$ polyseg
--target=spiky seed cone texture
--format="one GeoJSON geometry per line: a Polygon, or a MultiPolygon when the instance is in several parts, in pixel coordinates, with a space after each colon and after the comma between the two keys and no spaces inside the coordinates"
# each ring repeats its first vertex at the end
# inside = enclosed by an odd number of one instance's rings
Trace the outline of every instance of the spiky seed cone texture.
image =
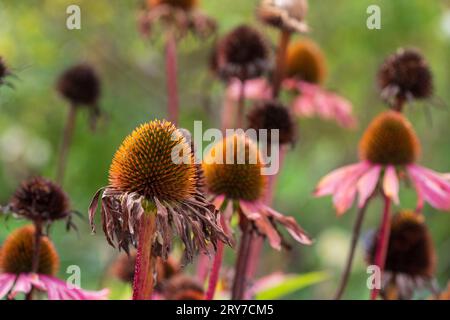
{"type": "MultiPolygon", "coordinates": [[[[403,210],[392,217],[389,244],[386,259],[385,270],[395,273],[401,273],[413,277],[420,277],[431,278],[435,272],[436,262],[436,255],[431,236],[422,215],[409,210],[403,210]]],[[[375,247],[376,241],[373,241],[372,245],[369,249],[368,262],[373,263],[375,252],[375,247]]]]}
{"type": "MultiPolygon", "coordinates": [[[[32,265],[34,245],[35,229],[33,225],[27,225],[14,231],[6,238],[0,251],[0,271],[2,272],[15,274],[26,273],[30,273],[32,270],[32,265]]],[[[59,265],[59,258],[55,248],[51,241],[46,237],[41,237],[41,241],[38,271],[39,274],[50,275],[54,275],[57,273],[59,265]]]]}
{"type": "Polygon", "coordinates": [[[101,90],[100,80],[96,72],[92,66],[88,64],[82,63],[69,68],[60,75],[57,84],[57,89],[63,97],[69,101],[74,106],[78,106],[83,105],[95,108],[97,105],[101,90]]]}
{"type": "Polygon", "coordinates": [[[115,154],[110,168],[109,181],[111,186],[124,192],[134,192],[150,200],[155,197],[160,200],[175,201],[187,199],[195,193],[197,175],[193,157],[190,147],[181,132],[170,122],[156,120],[142,125],[133,131],[124,141],[115,154]],[[187,156],[191,160],[189,164],[178,164],[173,161],[171,156],[173,148],[179,148],[180,154],[187,156]]]}
{"type": "Polygon", "coordinates": [[[257,200],[262,196],[267,182],[266,176],[261,175],[262,161],[261,155],[255,143],[244,135],[237,134],[222,140],[212,147],[210,153],[204,160],[203,167],[206,179],[206,184],[209,191],[215,194],[225,194],[228,198],[246,200],[257,200]],[[241,160],[238,164],[238,155],[241,155],[241,160]]]}
{"type": "Polygon", "coordinates": [[[407,165],[415,162],[420,154],[420,143],[412,126],[408,120],[400,113],[393,111],[388,111],[380,114],[370,123],[363,136],[360,142],[360,155],[361,159],[370,161],[372,163],[376,164],[407,165]]]}
{"type": "Polygon", "coordinates": [[[50,180],[40,177],[35,177],[25,181],[17,188],[10,201],[10,209],[16,214],[32,221],[45,222],[49,222],[65,218],[70,214],[69,201],[68,197],[61,187],[50,180]]]}
{"type": "Polygon", "coordinates": [[[150,8],[153,7],[160,5],[169,5],[171,6],[180,8],[184,10],[191,10],[196,7],[198,6],[199,0],[148,0],[148,4],[150,8]]]}
{"type": "Polygon", "coordinates": [[[245,25],[240,25],[227,34],[217,45],[213,52],[213,57],[210,63],[211,68],[219,73],[219,75],[226,80],[235,77],[241,80],[246,80],[260,76],[268,69],[269,61],[269,51],[266,41],[260,33],[252,27],[245,25]]]}
{"type": "Polygon", "coordinates": [[[310,40],[306,39],[301,39],[290,44],[287,49],[285,72],[287,78],[296,78],[314,84],[322,84],[326,75],[326,67],[325,58],[321,50],[317,44],[310,40]]]}
{"type": "Polygon", "coordinates": [[[260,129],[264,129],[268,130],[267,135],[269,142],[272,143],[271,130],[279,130],[279,144],[293,143],[296,139],[297,130],[295,121],[290,113],[289,109],[277,101],[265,101],[263,102],[257,102],[247,115],[248,124],[248,128],[254,129],[258,133],[260,129]]]}
{"type": "Polygon", "coordinates": [[[433,81],[431,71],[427,62],[421,53],[415,49],[405,49],[401,48],[395,53],[386,58],[386,59],[379,69],[377,77],[379,88],[389,96],[394,94],[394,98],[405,100],[409,98],[422,99],[430,97],[433,93],[433,81]]]}

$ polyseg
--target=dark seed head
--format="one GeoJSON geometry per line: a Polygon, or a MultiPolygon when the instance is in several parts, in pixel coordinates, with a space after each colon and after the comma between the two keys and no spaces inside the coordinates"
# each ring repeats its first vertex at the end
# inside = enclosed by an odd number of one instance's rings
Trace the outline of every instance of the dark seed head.
{"type": "Polygon", "coordinates": [[[382,93],[383,98],[391,102],[403,102],[412,98],[419,99],[425,99],[430,97],[433,93],[433,84],[432,75],[428,63],[419,51],[414,49],[399,49],[397,52],[388,57],[381,66],[378,72],[378,84],[382,93]]]}
{"type": "MultiPolygon", "coordinates": [[[[32,272],[32,268],[34,245],[34,240],[35,228],[31,224],[20,228],[11,233],[4,242],[0,252],[0,272],[16,274],[27,273],[32,272]]],[[[46,236],[41,237],[41,241],[38,271],[37,273],[47,275],[55,275],[59,266],[59,257],[52,243],[46,236]]]]}
{"type": "MultiPolygon", "coordinates": [[[[431,278],[434,273],[436,262],[435,250],[432,241],[431,236],[425,223],[422,215],[416,213],[405,209],[392,217],[389,244],[386,259],[385,270],[395,273],[399,273],[406,274],[412,277],[422,277],[431,278]]],[[[373,241],[368,257],[369,263],[373,263],[375,255],[375,249],[377,241],[373,241]]]]}
{"type": "Polygon", "coordinates": [[[360,156],[363,160],[367,160],[372,163],[390,165],[407,165],[415,162],[420,153],[420,143],[412,126],[408,120],[400,113],[393,111],[387,111],[379,115],[370,123],[363,136],[360,142],[360,156]]]}
{"type": "Polygon", "coordinates": [[[258,31],[251,27],[245,25],[241,25],[225,36],[218,44],[213,57],[211,65],[217,70],[220,76],[227,80],[234,77],[245,80],[261,76],[269,68],[269,53],[266,42],[258,31]]]}
{"type": "Polygon", "coordinates": [[[63,97],[67,99],[72,104],[76,106],[83,105],[95,107],[97,104],[100,94],[101,89],[100,84],[100,80],[93,67],[87,64],[80,64],[72,67],[63,72],[57,82],[57,89],[63,97]]]}
{"type": "Polygon", "coordinates": [[[270,132],[275,129],[279,130],[279,144],[293,143],[295,141],[297,130],[295,122],[287,107],[276,101],[266,101],[264,102],[257,102],[247,116],[248,122],[248,127],[257,131],[257,134],[260,129],[267,129],[267,136],[270,142],[272,141],[270,132]]]}
{"type": "Polygon", "coordinates": [[[34,221],[49,222],[68,217],[71,213],[69,206],[69,199],[63,190],[55,183],[47,179],[40,177],[36,177],[25,181],[17,188],[9,204],[11,211],[21,217],[34,221]]]}

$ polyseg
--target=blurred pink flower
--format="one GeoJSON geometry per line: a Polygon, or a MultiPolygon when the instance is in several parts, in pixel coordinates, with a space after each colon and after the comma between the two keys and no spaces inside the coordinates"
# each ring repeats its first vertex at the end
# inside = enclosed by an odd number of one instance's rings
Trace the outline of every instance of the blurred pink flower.
{"type": "MultiPolygon", "coordinates": [[[[293,101],[291,106],[294,113],[300,117],[307,117],[318,116],[326,120],[334,120],[343,127],[348,128],[355,128],[357,124],[356,118],[352,115],[352,104],[346,99],[334,93],[327,91],[318,85],[294,79],[286,79],[283,83],[283,87],[288,90],[294,90],[299,93],[293,101]]],[[[272,97],[272,89],[266,78],[257,78],[245,82],[244,86],[244,95],[246,99],[255,100],[270,100],[272,97]]],[[[234,80],[229,83],[226,96],[230,101],[238,101],[240,95],[242,82],[238,80],[234,80]]]]}
{"type": "Polygon", "coordinates": [[[315,84],[293,79],[286,79],[283,84],[284,87],[291,90],[296,90],[300,93],[294,100],[292,106],[293,111],[300,117],[311,117],[316,115],[326,120],[335,120],[340,125],[345,128],[355,128],[357,123],[356,119],[352,114],[352,104],[346,99],[334,93],[330,92],[315,84]]]}
{"type": "Polygon", "coordinates": [[[384,195],[395,203],[399,204],[399,182],[400,178],[410,181],[415,189],[417,196],[417,210],[421,211],[425,201],[438,210],[450,210],[450,182],[447,174],[442,174],[415,164],[420,148],[420,144],[409,122],[400,113],[389,111],[381,114],[372,121],[361,140],[360,149],[361,162],[346,166],[333,171],[321,179],[314,192],[315,196],[332,195],[334,205],[339,215],[348,210],[352,205],[357,195],[359,196],[358,205],[361,209],[379,186],[384,195]]]}
{"type": "Polygon", "coordinates": [[[65,282],[55,277],[41,274],[23,273],[18,275],[9,273],[0,274],[0,300],[6,296],[10,299],[14,299],[18,293],[22,293],[27,294],[34,288],[42,292],[46,292],[49,300],[105,300],[109,292],[108,288],[100,291],[88,291],[76,288],[72,288],[65,282]]]}

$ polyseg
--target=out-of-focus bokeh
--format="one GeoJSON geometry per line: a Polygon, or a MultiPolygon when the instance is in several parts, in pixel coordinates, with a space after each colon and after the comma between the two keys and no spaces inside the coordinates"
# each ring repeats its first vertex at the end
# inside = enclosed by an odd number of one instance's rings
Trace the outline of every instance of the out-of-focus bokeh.
{"type": "MultiPolygon", "coordinates": [[[[141,123],[165,116],[166,101],[163,44],[157,29],[151,39],[145,39],[138,33],[136,20],[141,1],[97,0],[55,0],[25,1],[0,0],[0,54],[16,76],[10,78],[16,89],[0,86],[0,203],[6,204],[14,190],[22,179],[35,173],[54,178],[57,155],[68,107],[54,90],[56,80],[61,71],[72,64],[84,61],[92,63],[102,77],[102,96],[100,105],[105,114],[96,133],[89,131],[87,112],[79,112],[64,185],[71,199],[73,208],[83,213],[83,219],[75,218],[80,233],[65,232],[63,223],[56,223],[50,231],[61,257],[60,277],[64,277],[67,265],[81,266],[83,287],[94,289],[109,282],[105,270],[117,252],[107,245],[102,232],[92,236],[87,221],[87,208],[91,197],[98,188],[107,184],[108,170],[113,154],[125,136],[141,123]],[[66,9],[71,3],[81,6],[82,30],[66,29],[66,9]]],[[[312,30],[308,36],[317,41],[326,55],[328,68],[327,88],[333,89],[352,101],[360,124],[355,131],[344,130],[333,123],[315,119],[298,120],[300,138],[294,149],[289,153],[276,190],[275,208],[284,213],[295,216],[299,222],[316,240],[311,247],[294,245],[290,252],[275,252],[266,246],[258,275],[279,271],[299,274],[314,271],[327,271],[330,279],[287,296],[291,299],[332,299],[346,257],[352,224],[355,218],[354,208],[341,218],[336,217],[329,198],[314,199],[311,193],[320,177],[337,167],[357,161],[358,140],[366,125],[374,115],[386,109],[377,92],[375,78],[377,68],[386,56],[400,47],[419,47],[429,62],[434,75],[435,97],[432,101],[420,102],[408,107],[406,113],[413,123],[423,144],[422,164],[441,172],[450,172],[450,1],[392,0],[337,0],[333,1],[310,1],[308,20],[312,30]],[[375,3],[381,7],[381,30],[370,30],[366,27],[367,7],[375,3]]],[[[194,120],[202,120],[204,127],[218,127],[224,86],[208,72],[208,57],[214,38],[204,42],[189,36],[179,44],[179,73],[181,104],[181,126],[192,129],[194,120]]],[[[203,11],[218,20],[219,35],[242,23],[253,24],[276,43],[276,32],[258,23],[254,14],[258,0],[203,0],[201,6],[203,11]]],[[[438,279],[442,288],[450,277],[450,215],[426,206],[425,213],[438,253],[438,279]]],[[[367,299],[366,274],[361,241],[346,299],[367,299]]],[[[364,226],[365,232],[377,227],[381,216],[381,205],[376,200],[370,207],[364,226]]],[[[25,222],[0,219],[0,244],[9,232],[25,222]]],[[[413,190],[401,191],[402,207],[411,208],[416,203],[413,190]]],[[[233,251],[228,249],[226,259],[229,265],[233,260],[233,251]]]]}

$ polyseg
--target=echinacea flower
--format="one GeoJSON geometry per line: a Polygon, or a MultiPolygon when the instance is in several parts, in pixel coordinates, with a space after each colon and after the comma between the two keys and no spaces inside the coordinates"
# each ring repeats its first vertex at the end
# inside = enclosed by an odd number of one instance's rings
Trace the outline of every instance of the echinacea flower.
{"type": "Polygon", "coordinates": [[[177,33],[177,36],[181,37],[186,35],[188,30],[189,31],[202,38],[207,37],[215,31],[216,27],[215,21],[211,18],[203,14],[199,9],[200,0],[147,0],[147,7],[141,11],[139,22],[140,31],[145,35],[151,33],[154,24],[159,21],[163,23],[169,29],[177,33]]]}
{"type": "Polygon", "coordinates": [[[38,271],[34,274],[32,271],[33,243],[35,230],[33,226],[24,226],[11,233],[4,242],[0,251],[0,299],[6,297],[9,299],[15,299],[18,294],[22,293],[28,296],[34,290],[40,294],[46,294],[49,300],[91,300],[106,299],[109,290],[104,290],[96,292],[83,290],[72,286],[66,282],[55,277],[59,264],[59,257],[51,241],[46,237],[41,237],[40,255],[38,271]]]}
{"type": "Polygon", "coordinates": [[[191,277],[184,275],[180,274],[171,278],[163,287],[162,293],[162,297],[167,300],[205,300],[205,295],[204,290],[202,284],[195,279],[191,277]]]}
{"type": "Polygon", "coordinates": [[[219,76],[227,81],[234,78],[244,81],[259,77],[267,71],[270,65],[269,56],[269,50],[266,41],[260,33],[255,29],[246,25],[242,25],[237,27],[230,32],[219,41],[214,50],[212,67],[219,76]]]}
{"type": "Polygon", "coordinates": [[[308,27],[305,21],[305,19],[308,9],[308,4],[306,0],[262,0],[258,8],[257,14],[259,19],[268,25],[291,32],[304,32],[308,30],[308,27]]]}
{"type": "Polygon", "coordinates": [[[100,114],[100,110],[98,105],[98,101],[101,93],[101,83],[98,75],[94,68],[90,65],[85,63],[81,63],[73,66],[64,71],[60,76],[57,83],[57,91],[74,107],[84,107],[88,108],[90,115],[91,126],[95,126],[95,122],[100,114]]]}
{"type": "Polygon", "coordinates": [[[172,231],[179,235],[185,246],[184,256],[187,261],[191,261],[196,250],[208,251],[210,241],[215,245],[218,241],[227,241],[226,237],[217,222],[217,212],[212,204],[205,199],[204,195],[199,192],[197,183],[202,174],[198,172],[199,167],[195,165],[190,146],[181,132],[171,122],[155,120],[142,125],[133,131],[124,141],[114,156],[109,173],[109,185],[99,190],[94,197],[89,210],[91,224],[94,229],[94,216],[100,195],[102,218],[105,235],[110,245],[116,246],[128,252],[130,245],[136,245],[140,217],[145,212],[146,201],[154,205],[157,211],[155,245],[156,250],[154,254],[166,259],[172,245],[172,231]],[[174,163],[171,153],[176,147],[186,156],[191,159],[190,163],[174,163]]]}
{"type": "Polygon", "coordinates": [[[152,283],[148,284],[147,280],[151,282],[153,275],[147,274],[154,257],[160,257],[165,261],[172,246],[174,233],[180,237],[184,245],[184,260],[190,262],[197,251],[210,252],[211,244],[215,247],[219,241],[229,243],[218,222],[218,211],[204,196],[199,189],[202,176],[201,167],[195,163],[193,152],[183,133],[170,122],[156,120],[142,125],[126,138],[114,156],[110,170],[108,186],[99,190],[95,195],[89,209],[90,222],[94,231],[94,216],[101,196],[101,214],[104,233],[109,244],[129,252],[130,245],[138,247],[136,271],[144,271],[145,280],[135,276],[135,299],[143,299],[151,297],[152,283]],[[139,285],[146,285],[149,291],[140,296],[139,285]],[[147,264],[142,267],[138,259],[148,259],[147,264]],[[174,154],[180,155],[180,159],[173,159],[174,154]]]}
{"type": "Polygon", "coordinates": [[[66,219],[68,228],[74,226],[71,220],[73,212],[70,208],[68,195],[63,191],[61,187],[52,181],[41,177],[34,177],[25,181],[17,188],[8,205],[7,209],[20,218],[24,218],[39,224],[48,225],[58,220],[66,219]]]}
{"type": "Polygon", "coordinates": [[[101,112],[98,106],[98,101],[101,90],[99,77],[93,67],[88,64],[83,63],[71,67],[64,71],[60,76],[57,82],[56,88],[60,95],[69,102],[69,110],[67,114],[67,119],[65,125],[58,157],[56,179],[59,184],[63,183],[69,149],[72,141],[72,137],[75,129],[77,111],[82,107],[87,108],[90,116],[90,126],[92,130],[95,130],[99,116],[101,112]]]}
{"type": "MultiPolygon", "coordinates": [[[[382,282],[381,295],[388,300],[393,299],[408,300],[412,298],[414,293],[417,289],[426,288],[436,293],[437,291],[435,284],[434,274],[436,265],[436,254],[429,231],[424,220],[424,216],[415,212],[408,210],[402,210],[391,218],[391,224],[389,242],[386,258],[385,267],[382,277],[382,282]]],[[[367,258],[368,264],[373,264],[376,250],[376,239],[379,233],[376,233],[369,244],[367,258]]]]}
{"type": "Polygon", "coordinates": [[[302,39],[290,44],[287,49],[286,57],[285,76],[283,83],[284,89],[297,91],[298,95],[292,103],[292,111],[301,117],[309,117],[317,115],[324,119],[334,120],[340,125],[346,128],[350,128],[356,126],[356,120],[352,114],[352,105],[348,100],[338,95],[323,88],[323,83],[326,74],[325,59],[323,54],[317,44],[310,40],[306,39],[302,39]]]}
{"type": "Polygon", "coordinates": [[[410,102],[414,99],[428,99],[433,93],[433,80],[431,71],[427,62],[421,53],[416,49],[408,49],[400,48],[393,54],[388,57],[381,66],[378,72],[377,78],[382,98],[391,104],[396,109],[401,109],[404,102],[410,102]]]}
{"type": "Polygon", "coordinates": [[[209,155],[204,159],[203,166],[205,174],[207,187],[210,193],[214,195],[214,202],[219,209],[225,201],[235,202],[239,211],[242,215],[241,218],[245,218],[252,222],[253,226],[258,233],[267,237],[271,246],[275,249],[280,250],[283,242],[282,237],[276,226],[278,224],[283,225],[295,240],[303,244],[308,244],[312,242],[292,217],[287,217],[266,205],[262,199],[264,195],[267,180],[267,176],[261,174],[262,164],[262,156],[256,144],[249,138],[244,135],[236,134],[221,141],[212,147],[209,155]],[[240,162],[238,157],[242,157],[240,162]]]}
{"type": "MultiPolygon", "coordinates": [[[[249,253],[251,240],[258,236],[267,237],[270,245],[278,251],[286,243],[277,227],[279,225],[286,228],[292,237],[297,241],[303,244],[310,244],[311,240],[297,223],[294,218],[285,216],[265,204],[264,197],[267,181],[267,176],[263,175],[261,171],[263,167],[263,158],[255,142],[243,134],[235,134],[220,141],[211,148],[210,152],[204,159],[203,166],[205,173],[207,190],[213,195],[213,201],[217,208],[223,210],[223,221],[227,230],[233,209],[239,216],[239,222],[242,232],[238,256],[236,264],[236,274],[233,289],[233,299],[243,299],[247,284],[246,279],[249,261],[249,253]]],[[[221,259],[218,252],[215,258],[210,278],[216,281],[210,281],[207,298],[210,299],[214,296],[214,292],[217,282],[221,259]]]]}
{"type": "Polygon", "coordinates": [[[368,127],[360,142],[360,162],[336,170],[321,179],[315,190],[315,196],[332,195],[334,205],[339,215],[347,211],[352,205],[358,193],[359,196],[358,207],[362,208],[379,187],[384,195],[394,202],[399,204],[399,177],[411,182],[414,187],[418,198],[416,210],[420,211],[425,201],[437,209],[444,210],[450,210],[450,181],[441,174],[416,164],[421,148],[420,143],[413,128],[408,120],[398,112],[392,111],[386,111],[377,116],[368,127]]]}
{"type": "Polygon", "coordinates": [[[248,124],[248,128],[256,130],[258,132],[263,129],[267,130],[268,143],[271,143],[272,139],[271,130],[278,130],[279,137],[277,142],[281,145],[295,142],[297,134],[297,126],[288,108],[276,101],[269,101],[264,101],[256,102],[254,106],[247,115],[248,124]]]}

